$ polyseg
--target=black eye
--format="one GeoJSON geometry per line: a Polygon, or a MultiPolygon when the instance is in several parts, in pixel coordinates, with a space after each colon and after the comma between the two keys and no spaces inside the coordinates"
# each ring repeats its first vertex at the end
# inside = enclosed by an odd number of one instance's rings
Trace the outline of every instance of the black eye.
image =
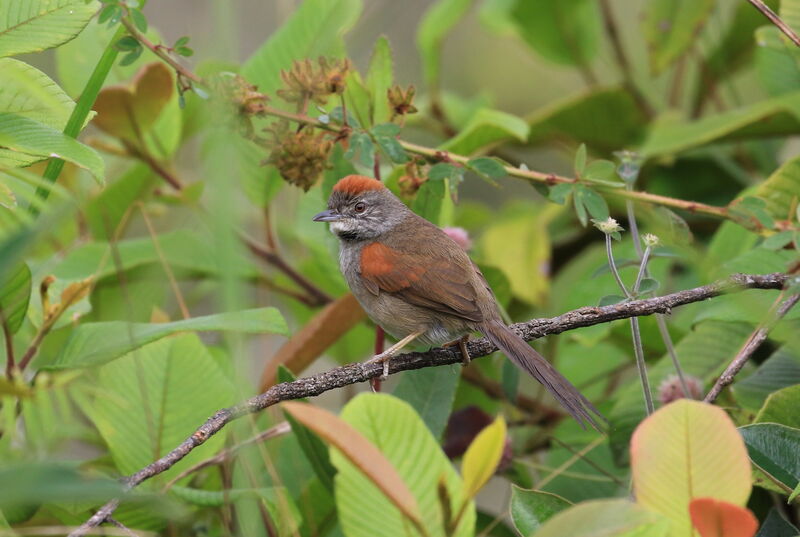
{"type": "Polygon", "coordinates": [[[363,213],[366,209],[366,204],[363,202],[357,202],[354,207],[354,211],[357,213],[363,213]]]}

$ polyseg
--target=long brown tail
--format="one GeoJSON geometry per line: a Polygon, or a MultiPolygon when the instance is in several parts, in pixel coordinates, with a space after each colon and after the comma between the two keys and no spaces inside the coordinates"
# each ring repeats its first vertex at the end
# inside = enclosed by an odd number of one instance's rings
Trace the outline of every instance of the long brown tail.
{"type": "Polygon", "coordinates": [[[479,329],[490,341],[500,349],[519,367],[527,372],[543,385],[564,408],[585,428],[586,421],[597,430],[602,431],[594,415],[605,421],[605,419],[595,407],[562,375],[543,357],[514,332],[500,321],[486,321],[479,329]]]}

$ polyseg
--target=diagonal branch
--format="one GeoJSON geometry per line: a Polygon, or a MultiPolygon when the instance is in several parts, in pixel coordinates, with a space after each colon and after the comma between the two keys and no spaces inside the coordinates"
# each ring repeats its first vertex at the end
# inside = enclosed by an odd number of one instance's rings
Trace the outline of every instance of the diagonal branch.
{"type": "Polygon", "coordinates": [[[776,14],[761,0],[747,0],[768,19],[797,46],[800,47],[800,37],[776,14]]]}
{"type": "MultiPolygon", "coordinates": [[[[322,373],[273,386],[268,390],[237,405],[219,410],[178,446],[164,456],[124,479],[126,487],[130,489],[152,477],[166,471],[230,422],[245,415],[257,412],[283,401],[315,396],[337,388],[367,381],[383,374],[383,364],[352,363],[322,373]]],[[[725,293],[751,289],[782,289],[790,277],[780,273],[765,275],[737,274],[711,284],[662,296],[601,307],[584,307],[552,318],[536,319],[512,325],[513,329],[527,341],[553,334],[621,319],[658,313],[667,314],[675,307],[712,298],[725,293]]],[[[388,365],[391,374],[407,370],[461,363],[462,355],[458,348],[437,348],[424,352],[411,352],[393,358],[388,365]]],[[[103,523],[119,505],[119,499],[114,499],[107,503],[68,537],[84,536],[90,529],[103,523]]],[[[467,343],[470,356],[476,358],[492,354],[497,349],[485,337],[467,343]]]]}
{"type": "Polygon", "coordinates": [[[800,294],[795,294],[783,300],[783,293],[776,300],[768,319],[761,323],[748,339],[706,396],[704,401],[711,403],[716,399],[724,388],[732,383],[736,375],[744,366],[751,356],[766,339],[771,330],[800,299],[800,294]]]}

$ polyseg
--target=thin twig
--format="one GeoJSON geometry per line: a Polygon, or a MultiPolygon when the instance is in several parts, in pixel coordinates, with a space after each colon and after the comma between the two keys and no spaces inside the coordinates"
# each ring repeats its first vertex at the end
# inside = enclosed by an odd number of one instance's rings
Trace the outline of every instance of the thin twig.
{"type": "Polygon", "coordinates": [[[764,341],[770,331],[800,299],[800,294],[793,295],[779,303],[784,295],[780,295],[773,306],[778,306],[770,314],[768,319],[762,322],[759,326],[751,335],[705,397],[705,401],[711,403],[716,399],[724,388],[732,383],[736,375],[744,366],[751,356],[764,341]]]}
{"type": "Polygon", "coordinates": [[[124,534],[130,537],[140,537],[129,528],[114,518],[109,516],[106,521],[123,531],[124,534]]]}
{"type": "Polygon", "coordinates": [[[202,85],[206,85],[203,79],[177,62],[163,47],[158,46],[153,43],[143,34],[139,31],[127,17],[123,17],[121,21],[130,34],[138,41],[166,63],[182,76],[195,83],[202,85]]]}
{"type": "Polygon", "coordinates": [[[327,304],[333,301],[332,297],[320,289],[301,274],[294,269],[276,252],[265,248],[248,237],[242,236],[240,237],[250,251],[255,255],[284,273],[307,293],[311,300],[309,305],[314,306],[319,306],[327,304]]]}
{"type": "Polygon", "coordinates": [[[800,37],[781,19],[761,0],[747,0],[787,36],[794,44],[800,47],[800,37]]]}
{"type": "Polygon", "coordinates": [[[605,233],[605,244],[609,268],[617,284],[622,291],[626,298],[631,299],[633,296],[622,280],[615,263],[613,256],[612,248],[611,244],[612,238],[609,233],[605,233]]]}
{"type": "Polygon", "coordinates": [[[287,421],[283,421],[241,443],[223,450],[214,456],[199,462],[186,469],[171,480],[163,487],[162,492],[166,492],[176,483],[187,476],[209,466],[221,464],[231,459],[234,454],[244,447],[256,443],[262,442],[272,438],[286,434],[292,429],[287,421]]]}
{"type": "MultiPolygon", "coordinates": [[[[124,479],[127,490],[135,487],[144,481],[167,470],[235,419],[259,411],[283,401],[315,396],[345,386],[363,382],[383,374],[383,365],[378,363],[351,363],[322,373],[273,386],[268,390],[237,405],[219,410],[184,441],[164,456],[124,479]]],[[[789,277],[780,273],[763,275],[737,274],[711,284],[662,296],[601,307],[587,307],[574,310],[553,318],[535,319],[510,326],[514,331],[527,341],[553,334],[630,317],[670,312],[675,307],[746,289],[782,289],[789,277]]],[[[463,358],[459,348],[438,348],[423,352],[412,352],[397,356],[389,362],[389,372],[393,374],[402,371],[460,363],[463,358]]],[[[119,500],[114,499],[103,506],[82,525],[71,533],[69,537],[78,537],[105,521],[119,505],[119,500]]],[[[485,337],[466,343],[471,357],[480,358],[497,350],[485,337]]]]}

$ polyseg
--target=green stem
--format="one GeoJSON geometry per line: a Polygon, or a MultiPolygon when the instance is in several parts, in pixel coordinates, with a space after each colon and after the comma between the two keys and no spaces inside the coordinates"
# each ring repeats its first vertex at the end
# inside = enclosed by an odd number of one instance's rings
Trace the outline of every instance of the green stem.
{"type": "MultiPolygon", "coordinates": [[[[119,52],[115,47],[116,42],[126,33],[126,29],[121,25],[112,38],[94,69],[64,128],[64,134],[72,138],[76,138],[80,131],[92,107],[119,52]]],[[[48,183],[54,183],[62,171],[65,160],[54,158],[49,161],[43,177],[48,183]]],[[[36,196],[44,201],[48,198],[50,190],[44,186],[39,186],[36,191],[36,196]]],[[[35,216],[40,212],[35,205],[31,204],[28,211],[35,216]]]]}

